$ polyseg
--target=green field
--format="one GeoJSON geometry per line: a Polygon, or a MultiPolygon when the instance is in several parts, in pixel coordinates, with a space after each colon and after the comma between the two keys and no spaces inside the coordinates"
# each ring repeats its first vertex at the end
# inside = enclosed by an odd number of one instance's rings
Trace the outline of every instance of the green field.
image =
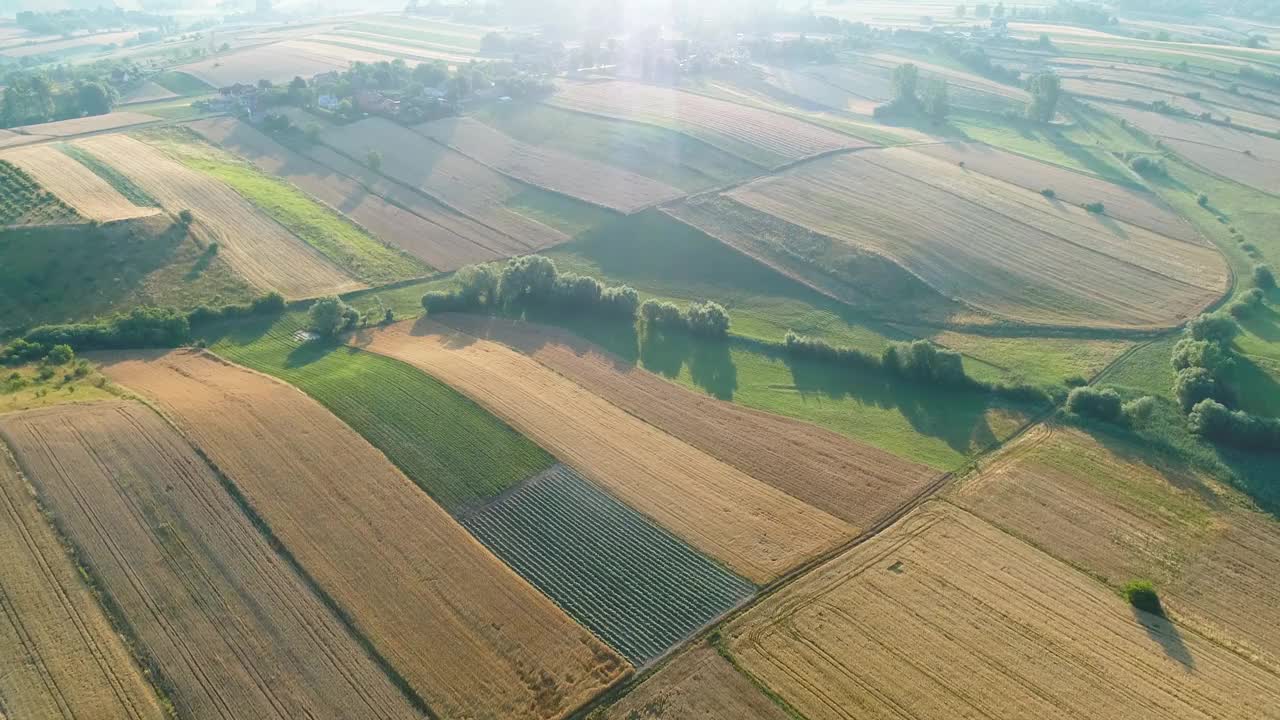
{"type": "Polygon", "coordinates": [[[205,173],[225,183],[297,236],[358,279],[374,286],[427,275],[431,270],[415,258],[381,243],[331,208],[311,198],[291,184],[262,172],[248,163],[198,140],[189,131],[165,129],[141,134],[144,140],[160,148],[186,166],[205,173]]]}
{"type": "Polygon", "coordinates": [[[527,185],[522,191],[506,200],[504,207],[563,232],[571,237],[575,237],[591,230],[606,226],[620,216],[616,213],[570,197],[527,185]]]}
{"type": "Polygon", "coordinates": [[[637,666],[661,654],[754,592],[750,582],[735,576],[627,506],[605,494],[568,467],[559,466],[461,522],[490,549],[567,612],[637,666]]]}
{"type": "Polygon", "coordinates": [[[188,309],[202,304],[215,305],[246,302],[257,294],[217,256],[208,254],[164,214],[98,226],[84,225],[26,229],[0,232],[0,332],[34,324],[87,320],[143,305],[170,306],[188,309]]]}
{"type": "Polygon", "coordinates": [[[166,70],[150,79],[171,92],[184,96],[191,96],[205,94],[212,92],[216,89],[194,76],[184,72],[173,70],[166,70]]]}
{"type": "Polygon", "coordinates": [[[135,205],[141,207],[159,207],[159,203],[125,176],[114,168],[100,160],[89,152],[77,146],[65,143],[61,143],[55,147],[81,164],[108,183],[118,192],[135,205]]]}
{"type": "Polygon", "coordinates": [[[64,223],[81,221],[79,215],[54,195],[45,190],[27,173],[8,161],[0,160],[0,227],[11,225],[64,223]]]}
{"type": "Polygon", "coordinates": [[[210,328],[211,349],[228,359],[284,380],[308,393],[378,448],[413,481],[449,510],[456,512],[478,505],[524,479],[549,467],[554,460],[537,446],[452,389],[419,370],[389,358],[352,348],[315,341],[303,344],[291,336],[305,326],[305,315],[295,312],[274,322],[258,319],[222,328],[210,328]]]}
{"type": "Polygon", "coordinates": [[[758,168],[724,151],[679,133],[653,126],[599,117],[540,104],[509,103],[490,105],[477,111],[475,118],[522,142],[563,152],[618,167],[690,192],[698,191],[754,176],[758,168]]]}

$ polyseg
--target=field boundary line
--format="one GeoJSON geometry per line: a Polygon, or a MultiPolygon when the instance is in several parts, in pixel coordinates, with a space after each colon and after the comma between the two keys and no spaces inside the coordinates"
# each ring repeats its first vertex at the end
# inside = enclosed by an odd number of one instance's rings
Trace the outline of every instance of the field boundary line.
{"type": "MultiPolygon", "coordinates": [[[[224,490],[268,544],[300,578],[339,622],[416,710],[424,713],[429,720],[443,720],[378,650],[371,640],[360,631],[352,618],[319,584],[296,559],[230,478],[183,429],[174,419],[144,396],[130,392],[127,397],[144,405],[154,412],[182,438],[209,467],[224,490]]],[[[219,362],[253,373],[257,371],[229,361],[206,349],[198,352],[219,362]]],[[[263,374],[274,382],[283,382],[263,374]]],[[[295,391],[302,392],[290,384],[295,391]]]]}

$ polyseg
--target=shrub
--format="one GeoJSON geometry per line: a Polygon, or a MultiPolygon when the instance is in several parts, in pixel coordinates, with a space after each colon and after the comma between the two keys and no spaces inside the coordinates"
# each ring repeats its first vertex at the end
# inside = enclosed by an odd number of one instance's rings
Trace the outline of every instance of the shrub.
{"type": "Polygon", "coordinates": [[[1174,347],[1171,358],[1171,363],[1174,370],[1178,371],[1195,367],[1203,368],[1216,377],[1233,363],[1229,353],[1220,344],[1203,340],[1195,340],[1191,338],[1183,338],[1174,347]]]}
{"type": "Polygon", "coordinates": [[[1155,158],[1143,155],[1139,155],[1132,158],[1129,162],[1130,167],[1136,172],[1141,175],[1150,177],[1155,176],[1163,176],[1167,175],[1167,168],[1163,158],[1155,158]]]}
{"type": "Polygon", "coordinates": [[[48,364],[56,366],[64,365],[69,363],[74,359],[75,355],[73,348],[67,344],[59,344],[52,347],[44,359],[48,364]]]}
{"type": "Polygon", "coordinates": [[[456,273],[455,278],[460,286],[459,293],[469,301],[477,305],[486,304],[494,304],[497,300],[497,292],[500,274],[499,268],[491,263],[463,267],[456,273]]]}
{"type": "Polygon", "coordinates": [[[1209,199],[1206,193],[1199,193],[1196,199],[1197,203],[1202,207],[1208,207],[1209,203],[1209,199]]]}
{"type": "Polygon", "coordinates": [[[728,336],[730,324],[730,319],[726,310],[717,303],[709,301],[693,303],[686,311],[686,323],[690,332],[699,336],[715,338],[724,338],[728,336]]]}
{"type": "Polygon", "coordinates": [[[429,291],[421,299],[422,305],[428,314],[464,311],[475,307],[475,303],[461,292],[429,291]]]}
{"type": "Polygon", "coordinates": [[[551,298],[558,273],[556,266],[551,259],[538,255],[528,255],[509,260],[499,273],[497,294],[502,304],[509,305],[524,302],[541,302],[551,298]]]}
{"type": "Polygon", "coordinates": [[[641,319],[649,326],[660,329],[677,328],[683,329],[685,325],[685,320],[678,306],[669,302],[650,299],[640,305],[639,312],[641,319]]]}
{"type": "Polygon", "coordinates": [[[964,371],[961,355],[957,352],[941,348],[926,340],[917,340],[910,343],[892,343],[882,354],[882,364],[885,369],[912,379],[948,385],[966,385],[970,382],[964,371]]]}
{"type": "Polygon", "coordinates": [[[559,304],[569,309],[579,310],[592,308],[598,305],[603,292],[602,284],[594,278],[586,276],[581,276],[571,273],[565,273],[557,276],[553,288],[553,298],[559,304]]]}
{"type": "Polygon", "coordinates": [[[26,334],[25,339],[29,342],[39,343],[48,346],[67,344],[76,350],[157,347],[176,347],[190,341],[190,324],[188,315],[171,308],[150,308],[142,307],[101,322],[59,325],[48,325],[35,328],[26,334]]]}
{"type": "Polygon", "coordinates": [[[1222,443],[1247,449],[1280,450],[1280,419],[1255,416],[1241,411],[1232,411],[1214,399],[1205,399],[1196,403],[1188,417],[1189,424],[1193,432],[1222,443]]]}
{"type": "Polygon", "coordinates": [[[1204,340],[1217,343],[1225,346],[1230,344],[1239,333],[1240,328],[1236,321],[1226,313],[1215,312],[1201,315],[1188,322],[1186,329],[1186,333],[1195,340],[1204,340]]]}
{"type": "Polygon", "coordinates": [[[8,365],[19,365],[36,360],[46,354],[46,346],[40,343],[30,342],[23,338],[17,338],[0,352],[0,363],[8,365]]]}
{"type": "Polygon", "coordinates": [[[1053,189],[1049,188],[1041,189],[1041,194],[1045,197],[1051,199],[1056,198],[1056,193],[1053,189]]]}
{"type": "Polygon", "coordinates": [[[1276,281],[1272,270],[1266,265],[1262,264],[1254,265],[1253,272],[1253,278],[1255,286],[1264,290],[1270,290],[1276,288],[1276,281]]]}
{"type": "Polygon", "coordinates": [[[286,302],[284,296],[277,292],[271,291],[253,300],[250,304],[250,311],[254,314],[272,314],[282,312],[286,309],[286,302]]]}
{"type": "Polygon", "coordinates": [[[359,313],[336,296],[330,296],[318,300],[314,302],[308,312],[308,329],[324,337],[333,337],[340,333],[354,328],[359,324],[360,318],[359,313]]]}
{"type": "Polygon", "coordinates": [[[639,296],[636,290],[628,286],[619,286],[607,287],[602,291],[600,300],[602,309],[608,314],[624,317],[635,318],[639,305],[639,296]]]}
{"type": "Polygon", "coordinates": [[[1125,585],[1122,592],[1127,601],[1135,608],[1161,617],[1165,614],[1157,593],[1152,583],[1146,580],[1133,580],[1125,585]]]}
{"type": "Polygon", "coordinates": [[[1100,201],[1095,201],[1084,205],[1084,207],[1088,212],[1096,214],[1103,214],[1105,210],[1104,204],[1100,201]]]}
{"type": "Polygon", "coordinates": [[[194,221],[194,215],[192,211],[188,209],[182,209],[178,215],[178,222],[185,227],[189,227],[194,221]]]}
{"type": "Polygon", "coordinates": [[[1199,367],[1189,367],[1178,372],[1175,378],[1173,389],[1174,394],[1184,411],[1189,411],[1200,402],[1206,399],[1213,398],[1217,392],[1217,386],[1215,378],[1209,370],[1199,367]]]}
{"type": "Polygon", "coordinates": [[[1153,396],[1143,396],[1143,397],[1124,403],[1121,410],[1124,417],[1132,426],[1143,426],[1155,413],[1159,402],[1153,396]]]}
{"type": "Polygon", "coordinates": [[[784,344],[789,354],[860,368],[881,368],[881,362],[879,358],[854,348],[836,347],[821,339],[804,336],[789,330],[784,339],[784,344]]]}
{"type": "Polygon", "coordinates": [[[1111,389],[1101,389],[1086,386],[1074,388],[1067,397],[1066,409],[1070,412],[1082,416],[1110,422],[1114,422],[1121,417],[1122,407],[1122,402],[1118,393],[1111,389]]]}
{"type": "Polygon", "coordinates": [[[1239,319],[1245,318],[1251,315],[1261,308],[1263,304],[1264,298],[1263,291],[1256,287],[1243,293],[1236,299],[1227,305],[1226,310],[1232,317],[1239,319]]]}

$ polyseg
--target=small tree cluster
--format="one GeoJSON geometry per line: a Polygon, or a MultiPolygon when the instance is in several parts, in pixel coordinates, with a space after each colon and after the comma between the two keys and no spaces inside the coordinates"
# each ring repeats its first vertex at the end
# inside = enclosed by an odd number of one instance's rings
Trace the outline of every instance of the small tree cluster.
{"type": "Polygon", "coordinates": [[[158,347],[175,347],[190,341],[190,326],[188,315],[172,308],[152,308],[142,307],[100,322],[40,326],[27,333],[24,338],[28,342],[50,347],[61,344],[68,345],[77,350],[158,347]]]}
{"type": "Polygon", "coordinates": [[[1233,411],[1210,397],[1195,403],[1188,417],[1191,428],[1196,433],[1222,443],[1248,449],[1280,450],[1280,419],[1256,416],[1242,411],[1233,411]]]}
{"type": "Polygon", "coordinates": [[[1264,305],[1264,295],[1261,289],[1255,287],[1245,292],[1226,306],[1225,310],[1233,317],[1239,319],[1246,318],[1256,313],[1264,305]]]}
{"type": "Polygon", "coordinates": [[[1031,95],[1031,102],[1027,108],[1027,118],[1037,122],[1046,123],[1052,120],[1055,115],[1058,102],[1061,96],[1061,84],[1059,76],[1051,72],[1041,72],[1032,76],[1028,83],[1028,89],[1031,95]]]}
{"type": "Polygon", "coordinates": [[[330,296],[314,301],[308,312],[308,329],[322,337],[331,338],[343,332],[353,329],[359,325],[360,319],[360,313],[336,296],[330,296]]]}
{"type": "Polygon", "coordinates": [[[892,343],[883,352],[881,360],[882,366],[887,370],[911,379],[945,385],[965,385],[970,383],[962,365],[962,356],[957,352],[940,347],[926,340],[917,340],[909,343],[892,343]]]}
{"type": "Polygon", "coordinates": [[[1101,389],[1088,386],[1076,387],[1069,393],[1066,404],[1066,409],[1073,414],[1108,422],[1116,422],[1122,418],[1122,401],[1120,395],[1114,390],[1109,388],[1101,389]]]}
{"type": "Polygon", "coordinates": [[[638,292],[627,286],[605,286],[595,278],[559,272],[552,260],[543,256],[532,255],[511,259],[501,267],[491,263],[464,267],[455,274],[457,289],[450,291],[434,291],[426,293],[421,300],[428,312],[464,311],[484,307],[512,307],[530,305],[554,306],[569,311],[593,311],[626,318],[634,318],[639,304],[638,292]]]}
{"type": "Polygon", "coordinates": [[[1268,291],[1276,288],[1276,281],[1272,270],[1266,265],[1262,264],[1254,265],[1253,272],[1253,278],[1255,286],[1265,291],[1268,291]]]}
{"type": "Polygon", "coordinates": [[[730,321],[727,311],[717,303],[709,301],[692,303],[683,313],[675,304],[663,301],[647,300],[640,307],[640,317],[647,327],[663,330],[675,329],[682,330],[701,337],[724,338],[728,336],[730,321]]]}
{"type": "Polygon", "coordinates": [[[1163,158],[1144,155],[1136,155],[1129,160],[1129,166],[1136,172],[1141,175],[1148,177],[1162,177],[1167,175],[1167,167],[1163,158]]]}

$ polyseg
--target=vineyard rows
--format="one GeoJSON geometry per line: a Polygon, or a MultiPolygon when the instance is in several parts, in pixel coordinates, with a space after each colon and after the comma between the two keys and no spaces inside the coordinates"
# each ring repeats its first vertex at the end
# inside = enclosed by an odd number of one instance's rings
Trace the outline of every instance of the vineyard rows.
{"type": "Polygon", "coordinates": [[[755,586],[725,570],[628,507],[601,492],[567,466],[557,465],[502,499],[461,520],[465,526],[489,548],[574,617],[638,666],[656,657],[753,593],[755,586]]]}

